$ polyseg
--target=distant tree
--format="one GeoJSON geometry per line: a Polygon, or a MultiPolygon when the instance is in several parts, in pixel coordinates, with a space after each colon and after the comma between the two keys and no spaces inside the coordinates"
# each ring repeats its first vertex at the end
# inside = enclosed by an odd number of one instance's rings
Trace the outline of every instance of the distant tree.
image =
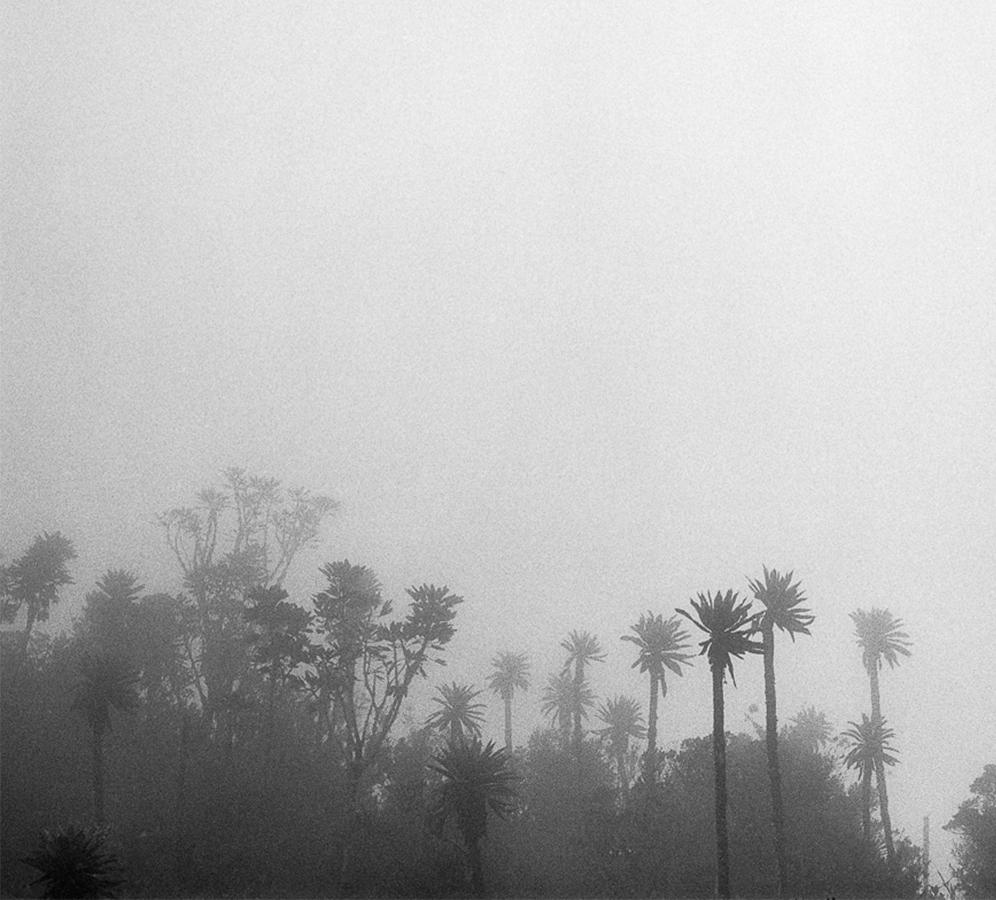
{"type": "Polygon", "coordinates": [[[441,707],[427,717],[426,724],[431,728],[448,733],[450,742],[457,743],[468,734],[479,738],[481,734],[481,726],[484,720],[484,705],[473,701],[482,693],[469,685],[461,685],[454,682],[448,685],[442,685],[438,690],[438,695],[432,699],[441,707]]]}
{"type": "MultiPolygon", "coordinates": [[[[844,758],[844,763],[848,768],[856,770],[860,778],[862,797],[862,829],[866,841],[871,841],[871,785],[872,773],[885,765],[894,765],[898,760],[895,749],[889,742],[894,739],[894,732],[887,727],[884,719],[870,719],[863,713],[861,723],[849,722],[851,727],[843,732],[842,736],[848,748],[844,758]]],[[[887,816],[883,813],[883,829],[887,820],[887,816]]],[[[880,813],[882,807],[880,794],[880,813]]]]}
{"type": "Polygon", "coordinates": [[[610,754],[615,763],[621,792],[624,797],[628,793],[631,777],[626,765],[631,738],[642,739],[647,736],[647,729],[643,726],[639,703],[631,697],[621,695],[608,700],[599,708],[598,716],[606,726],[594,732],[607,741],[610,754]]]}
{"type": "Polygon", "coordinates": [[[360,783],[380,753],[416,676],[425,677],[428,664],[443,661],[439,655],[455,634],[454,619],[462,597],[452,594],[448,588],[425,584],[406,590],[412,603],[404,619],[388,619],[392,611],[390,602],[381,600],[380,586],[370,569],[343,561],[326,564],[321,570],[327,586],[315,596],[314,637],[317,645],[312,657],[317,668],[322,671],[342,719],[346,770],[349,786],[349,803],[353,818],[349,841],[344,845],[339,886],[348,889],[351,848],[358,832],[360,783]]]}
{"type": "Polygon", "coordinates": [[[644,778],[648,784],[655,783],[657,775],[657,753],[658,691],[662,700],[667,696],[666,668],[678,675],[683,675],[682,668],[692,656],[683,652],[687,646],[688,635],[680,626],[680,620],[673,616],[665,621],[662,616],[648,611],[631,629],[635,635],[625,635],[620,639],[634,643],[638,650],[638,656],[632,667],[639,667],[640,672],[648,674],[650,679],[650,693],[647,735],[648,744],[644,762],[644,778]]]}
{"type": "Polygon", "coordinates": [[[833,729],[825,714],[817,710],[812,705],[803,709],[790,720],[790,726],[783,732],[787,738],[814,752],[820,751],[824,745],[828,743],[833,733],[833,729]]]}
{"type": "Polygon", "coordinates": [[[504,749],[495,748],[493,741],[483,746],[478,738],[471,743],[461,740],[450,744],[430,762],[430,769],[442,776],[443,781],[433,804],[432,813],[438,828],[451,818],[455,821],[463,840],[470,863],[472,889],[475,896],[484,896],[485,891],[480,843],[487,833],[487,818],[489,810],[504,818],[514,810],[516,801],[515,785],[520,779],[510,767],[508,757],[504,749]]]}
{"type": "Polygon", "coordinates": [[[766,716],[766,742],[775,846],[778,871],[778,896],[784,898],[787,893],[787,866],[785,842],[785,824],[778,749],[778,732],[774,659],[774,631],[776,627],[788,633],[794,642],[796,634],[810,634],[809,628],[815,617],[802,605],[806,600],[798,582],[792,583],[793,572],[780,574],[777,569],[770,570],[763,566],[763,579],[750,579],[749,585],[754,597],[764,608],[757,621],[762,635],[766,716]]]}
{"type": "MultiPolygon", "coordinates": [[[[900,655],[911,656],[909,636],[902,630],[903,623],[885,609],[875,608],[869,611],[857,610],[849,614],[855,626],[857,642],[862,651],[862,661],[869,676],[871,696],[871,717],[873,721],[882,719],[879,679],[879,672],[885,660],[892,669],[898,664],[900,655]]],[[[890,864],[894,861],[895,849],[888,803],[884,764],[876,762],[876,778],[878,786],[880,810],[883,825],[887,858],[890,864]]]]}
{"type": "Polygon", "coordinates": [[[94,590],[86,595],[82,619],[77,628],[77,633],[92,651],[122,655],[133,661],[137,660],[137,640],[136,617],[138,604],[144,587],[135,574],[122,569],[109,569],[98,580],[94,590]]]}
{"type": "MultiPolygon", "coordinates": [[[[585,681],[585,668],[590,663],[604,661],[605,655],[597,639],[587,631],[572,631],[567,638],[560,645],[568,653],[562,673],[567,674],[573,669],[575,692],[579,698],[585,681]]],[[[583,712],[580,702],[575,702],[573,717],[573,736],[575,749],[579,750],[582,740],[582,724],[583,712]]]]}
{"type": "Polygon", "coordinates": [[[249,627],[247,638],[256,670],[263,676],[266,684],[266,702],[264,750],[264,771],[268,784],[272,773],[275,719],[278,698],[286,688],[303,686],[303,678],[295,671],[310,659],[308,630],[311,622],[311,614],[305,609],[287,601],[287,593],[280,587],[254,588],[248,595],[248,603],[244,615],[249,627]]]}
{"type": "Polygon", "coordinates": [[[223,486],[206,488],[198,493],[196,506],[173,508],[158,516],[169,546],[179,564],[185,586],[192,599],[194,633],[186,648],[196,687],[209,721],[219,728],[223,741],[230,748],[234,725],[233,716],[238,707],[237,687],[250,666],[244,610],[248,593],[258,587],[280,586],[298,554],[317,540],[323,521],[338,508],[338,503],[330,497],[300,489],[284,490],[276,478],[248,474],[244,469],[232,467],[225,471],[223,486]]]}
{"type": "Polygon", "coordinates": [[[26,658],[32,632],[35,624],[48,619],[51,605],[58,601],[59,588],[73,583],[67,564],[77,556],[72,542],[59,532],[44,532],[36,537],[25,553],[0,571],[0,620],[12,622],[22,607],[26,608],[26,622],[22,637],[20,665],[26,658]]]}
{"type": "Polygon", "coordinates": [[[516,690],[527,691],[530,685],[529,676],[529,664],[525,653],[516,653],[509,651],[504,651],[492,660],[493,671],[488,678],[488,685],[494,693],[498,694],[504,703],[505,723],[505,749],[510,756],[513,749],[512,724],[512,702],[516,690]]]}
{"type": "Polygon", "coordinates": [[[67,825],[55,831],[42,831],[36,849],[23,861],[41,874],[32,884],[42,884],[45,898],[114,898],[121,883],[119,864],[115,855],[106,848],[106,832],[99,828],[86,828],[75,825],[67,825]]]}
{"type": "Polygon", "coordinates": [[[136,708],[139,700],[136,687],[140,675],[122,657],[84,652],[79,661],[79,679],[72,708],[83,714],[92,731],[93,765],[93,786],[95,817],[98,825],[103,826],[106,820],[104,809],[104,735],[111,727],[111,709],[124,711],[136,708]]]}
{"type": "Polygon", "coordinates": [[[944,827],[956,835],[955,856],[958,864],[955,874],[960,887],[968,898],[996,898],[996,764],[989,764],[984,767],[983,774],[970,785],[971,797],[961,803],[957,812],[944,827]]]}
{"type": "Polygon", "coordinates": [[[587,718],[589,710],[595,706],[595,696],[586,680],[578,684],[574,675],[566,673],[549,676],[547,686],[541,698],[541,710],[559,730],[565,745],[571,742],[572,727],[579,718],[587,718]]]}
{"type": "Polygon", "coordinates": [[[701,594],[689,601],[695,615],[681,609],[676,610],[707,635],[706,639],[700,642],[701,654],[707,655],[712,675],[713,699],[713,745],[715,780],[715,807],[717,894],[726,900],[730,897],[729,850],[727,812],[726,749],[723,684],[727,670],[735,686],[733,661],[746,655],[763,653],[763,644],[750,638],[756,628],[757,616],[751,614],[749,601],[741,599],[730,589],[725,594],[721,592],[701,594]]]}

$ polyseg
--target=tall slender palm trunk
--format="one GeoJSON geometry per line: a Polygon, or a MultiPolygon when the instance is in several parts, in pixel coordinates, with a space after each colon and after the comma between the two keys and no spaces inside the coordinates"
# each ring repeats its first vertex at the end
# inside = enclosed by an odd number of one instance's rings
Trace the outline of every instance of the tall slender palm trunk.
{"type": "Polygon", "coordinates": [[[727,813],[725,718],[723,684],[724,672],[722,667],[712,666],[713,707],[713,748],[715,779],[715,810],[716,856],[717,871],[716,878],[716,895],[723,900],[730,900],[729,855],[727,813]]]}
{"type": "Polygon", "coordinates": [[[98,826],[106,825],[104,802],[104,770],[103,737],[102,729],[95,727],[92,731],[93,771],[93,785],[95,820],[98,826]]]}
{"type": "Polygon", "coordinates": [[[772,622],[767,621],[762,630],[766,715],[766,743],[768,770],[771,790],[772,816],[778,876],[778,897],[785,898],[787,890],[787,876],[783,800],[778,748],[778,734],[774,661],[774,627],[772,622]]]}
{"type": "Polygon", "coordinates": [[[573,737],[575,753],[580,755],[583,734],[582,731],[582,719],[581,696],[584,677],[583,666],[579,659],[575,667],[574,683],[573,737]]]}
{"type": "MultiPolygon", "coordinates": [[[[878,757],[875,763],[875,771],[879,798],[880,814],[884,835],[887,861],[890,866],[894,865],[895,855],[895,849],[891,825],[884,762],[878,757]]],[[[877,724],[882,722],[880,690],[877,661],[869,669],[872,715],[872,720],[877,724]]]]}
{"type": "Polygon", "coordinates": [[[647,749],[644,761],[645,780],[648,785],[656,783],[657,765],[657,730],[658,708],[658,675],[652,671],[650,679],[650,692],[647,737],[647,749]]]}
{"type": "Polygon", "coordinates": [[[866,842],[870,842],[871,838],[871,783],[872,773],[870,767],[862,772],[862,826],[863,838],[866,842]]]}
{"type": "Polygon", "coordinates": [[[485,897],[485,889],[483,875],[483,863],[480,839],[467,840],[468,848],[467,846],[471,871],[472,891],[473,895],[477,897],[485,897]]]}
{"type": "Polygon", "coordinates": [[[506,752],[511,756],[513,748],[512,727],[512,691],[507,691],[504,695],[504,712],[505,718],[504,722],[505,732],[505,744],[506,752]]]}

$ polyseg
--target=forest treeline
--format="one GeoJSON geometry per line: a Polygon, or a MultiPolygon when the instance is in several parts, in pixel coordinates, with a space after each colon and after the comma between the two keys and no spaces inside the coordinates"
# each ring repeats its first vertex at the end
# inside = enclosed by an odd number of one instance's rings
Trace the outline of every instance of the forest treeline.
{"type": "MultiPolygon", "coordinates": [[[[2,570],[3,615],[22,624],[4,633],[0,703],[0,883],[5,896],[70,893],[133,896],[619,896],[916,896],[926,892],[921,849],[891,828],[885,770],[899,756],[880,703],[879,671],[911,652],[900,621],[885,610],[856,611],[852,617],[869,679],[869,711],[839,736],[812,707],[778,721],[774,650],[776,634],[808,635],[816,617],[793,575],[765,569],[745,592],[702,593],[674,615],[651,611],[619,630],[646,685],[647,719],[633,696],[596,697],[589,675],[606,654],[599,637],[573,630],[562,640],[563,662],[537,693],[550,727],[519,736],[515,711],[537,692],[529,659],[499,645],[480,649],[494,660],[486,686],[438,682],[463,600],[446,586],[413,584],[396,610],[370,568],[341,559],[321,566],[322,589],[310,598],[290,598],[282,586],[301,550],[316,541],[336,502],[232,468],[220,488],[202,490],[193,506],[170,510],[159,517],[184,588],[177,594],[147,592],[138,574],[110,568],[95,585],[70,633],[52,637],[36,628],[72,581],[73,543],[60,533],[42,534],[2,570]],[[714,733],[659,751],[659,705],[667,701],[667,678],[684,673],[700,654],[713,683],[714,733]],[[728,734],[723,716],[724,690],[751,655],[765,666],[766,719],[749,734],[728,734]],[[400,728],[415,678],[436,683],[432,712],[418,728],[400,728]],[[484,705],[489,696],[505,710],[502,747],[481,739],[484,705]]],[[[996,853],[988,842],[996,815],[996,767],[988,767],[950,826],[963,838],[953,886],[972,896],[990,895],[996,853]]]]}

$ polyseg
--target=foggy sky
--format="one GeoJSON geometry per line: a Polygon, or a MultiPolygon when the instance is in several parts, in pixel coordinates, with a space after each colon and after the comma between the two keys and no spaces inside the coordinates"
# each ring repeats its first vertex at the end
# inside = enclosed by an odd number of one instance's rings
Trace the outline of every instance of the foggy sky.
{"type": "MultiPolygon", "coordinates": [[[[991,4],[502,4],[12,4],[3,6],[3,252],[0,550],[9,561],[41,530],[63,530],[80,551],[58,623],[66,624],[107,567],[134,568],[151,590],[178,587],[155,517],[236,464],[339,497],[343,508],[296,574],[301,598],[318,588],[318,564],[343,557],[372,566],[395,598],[408,584],[436,581],[465,596],[449,664],[429,681],[484,681],[484,661],[504,647],[530,651],[535,688],[522,701],[521,735],[538,722],[538,694],[563,657],[557,643],[572,627],[593,630],[611,655],[591,676],[599,694],[646,694],[621,636],[646,608],[668,614],[698,591],[745,587],[763,564],[796,570],[817,616],[812,638],[777,643],[780,717],[814,703],[841,729],[868,708],[868,686],[847,613],[883,605],[906,622],[915,655],[883,676],[883,706],[902,756],[889,784],[895,823],[918,842],[923,814],[938,833],[996,749],[994,585],[996,581],[996,313],[996,8],[991,4]]],[[[661,711],[664,743],[710,731],[710,681],[702,661],[671,689],[661,711]]],[[[727,692],[729,727],[742,730],[749,703],[764,704],[761,665],[749,660],[727,692]]]]}

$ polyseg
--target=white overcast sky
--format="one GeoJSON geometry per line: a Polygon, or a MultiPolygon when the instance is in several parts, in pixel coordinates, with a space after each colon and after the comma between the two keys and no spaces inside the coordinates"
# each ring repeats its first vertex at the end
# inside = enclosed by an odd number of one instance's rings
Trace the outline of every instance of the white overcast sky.
{"type": "MultiPolygon", "coordinates": [[[[531,726],[543,680],[559,663],[558,641],[573,627],[595,631],[611,655],[592,676],[599,693],[646,693],[619,638],[647,607],[667,613],[701,590],[744,586],[765,564],[796,570],[818,614],[813,636],[777,649],[782,718],[812,702],[841,727],[867,709],[867,686],[847,612],[885,605],[908,624],[915,656],[883,677],[883,705],[903,756],[890,788],[896,823],[919,841],[922,815],[932,815],[935,838],[986,763],[996,761],[996,401],[996,3],[359,4],[8,2],[3,7],[3,258],[0,548],[9,561],[41,530],[63,530],[80,549],[63,619],[79,612],[82,595],[106,567],[134,568],[152,589],[178,586],[153,518],[236,464],[339,497],[344,507],[297,575],[302,597],[316,588],[318,563],[344,557],[373,566],[393,596],[410,583],[443,582],[466,597],[448,667],[432,677],[482,682],[490,655],[505,647],[530,651],[536,685],[523,710],[531,726]]],[[[661,713],[665,742],[709,731],[709,676],[701,663],[673,688],[661,713]]],[[[760,664],[749,662],[728,694],[730,727],[742,728],[749,703],[763,704],[760,664]]]]}

